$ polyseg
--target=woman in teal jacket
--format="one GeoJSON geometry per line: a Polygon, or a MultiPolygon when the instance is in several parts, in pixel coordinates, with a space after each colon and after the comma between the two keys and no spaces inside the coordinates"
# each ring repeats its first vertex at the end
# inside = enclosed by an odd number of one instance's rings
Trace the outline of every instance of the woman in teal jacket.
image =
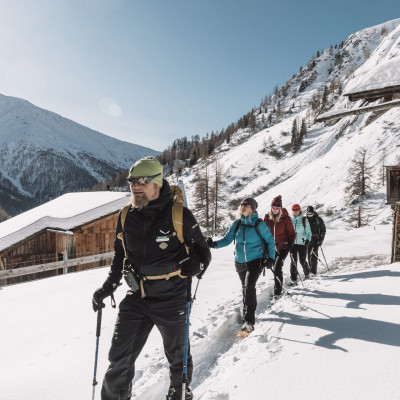
{"type": "Polygon", "coordinates": [[[290,272],[291,276],[292,284],[296,284],[298,275],[297,261],[298,259],[303,269],[305,279],[309,279],[310,269],[306,259],[307,257],[307,247],[311,238],[312,233],[310,225],[308,219],[302,215],[301,206],[295,203],[292,207],[292,214],[293,212],[292,223],[294,228],[296,232],[296,238],[295,242],[290,251],[291,259],[290,272]]]}
{"type": "Polygon", "coordinates": [[[229,230],[221,240],[214,241],[210,238],[206,239],[210,247],[218,249],[229,245],[233,240],[235,243],[235,267],[241,281],[243,298],[243,317],[244,323],[241,331],[250,332],[254,330],[255,318],[255,313],[257,305],[256,290],[255,285],[264,267],[270,268],[273,266],[275,257],[275,242],[267,224],[258,218],[258,214],[256,210],[258,205],[255,199],[251,198],[243,199],[239,208],[240,219],[234,221],[229,230]],[[263,239],[267,245],[268,256],[264,255],[264,247],[263,239]],[[261,237],[257,234],[256,223],[258,220],[257,225],[261,237]]]}

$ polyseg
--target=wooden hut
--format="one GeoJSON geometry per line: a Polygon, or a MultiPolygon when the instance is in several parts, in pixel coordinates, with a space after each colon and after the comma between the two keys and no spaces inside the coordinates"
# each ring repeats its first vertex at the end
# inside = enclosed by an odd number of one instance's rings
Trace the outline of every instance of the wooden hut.
{"type": "MultiPolygon", "coordinates": [[[[87,192],[83,193],[69,193],[8,220],[0,224],[0,270],[15,270],[19,268],[94,255],[108,253],[113,251],[116,224],[118,213],[122,206],[129,202],[130,194],[119,192],[87,192]]],[[[34,273],[27,275],[4,279],[0,284],[11,284],[66,273],[67,268],[61,268],[48,271],[34,273]]],[[[68,272],[97,267],[105,264],[106,260],[70,267],[68,272]]]]}

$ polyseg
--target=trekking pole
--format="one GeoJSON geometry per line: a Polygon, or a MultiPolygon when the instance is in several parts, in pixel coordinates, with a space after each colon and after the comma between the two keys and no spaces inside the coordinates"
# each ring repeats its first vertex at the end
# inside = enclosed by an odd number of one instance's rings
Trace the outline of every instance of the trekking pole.
{"type": "Polygon", "coordinates": [[[311,254],[315,256],[325,268],[329,271],[329,267],[328,269],[327,266],[325,264],[318,256],[314,251],[314,247],[311,252],[311,254]]]}
{"type": "Polygon", "coordinates": [[[322,252],[325,262],[327,268],[329,272],[331,272],[328,266],[328,264],[325,257],[324,252],[322,248],[322,246],[320,246],[322,252]]]}
{"type": "Polygon", "coordinates": [[[272,266],[271,268],[270,268],[273,273],[274,277],[274,279],[275,277],[281,286],[283,291],[290,295],[290,293],[285,289],[287,288],[284,288],[283,284],[279,277],[276,275],[275,270],[272,266]]]}
{"type": "Polygon", "coordinates": [[[289,250],[290,257],[292,261],[293,264],[296,268],[297,273],[300,278],[301,282],[304,288],[304,283],[302,278],[297,267],[297,263],[294,262],[294,259],[291,252],[289,250]]]}
{"type": "Polygon", "coordinates": [[[188,353],[189,331],[189,319],[190,313],[191,301],[187,301],[186,320],[185,338],[184,347],[183,369],[182,376],[182,394],[181,399],[185,399],[186,397],[185,395],[186,391],[187,377],[187,363],[188,353]]]}
{"type": "Polygon", "coordinates": [[[197,282],[193,298],[192,297],[192,302],[194,302],[196,300],[196,296],[198,288],[200,281],[200,279],[198,279],[197,282]]]}
{"type": "Polygon", "coordinates": [[[98,354],[99,344],[99,340],[101,328],[102,312],[102,308],[100,308],[97,312],[97,317],[96,338],[96,345],[95,358],[94,371],[93,384],[92,382],[93,387],[92,396],[92,400],[94,400],[95,396],[95,388],[97,384],[98,383],[96,379],[97,369],[98,354]]]}

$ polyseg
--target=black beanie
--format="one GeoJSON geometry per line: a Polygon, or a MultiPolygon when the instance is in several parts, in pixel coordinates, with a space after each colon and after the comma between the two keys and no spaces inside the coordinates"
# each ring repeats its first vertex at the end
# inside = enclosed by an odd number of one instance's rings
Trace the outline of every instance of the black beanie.
{"type": "Polygon", "coordinates": [[[314,208],[312,206],[308,206],[307,209],[307,213],[314,213],[314,208]]]}

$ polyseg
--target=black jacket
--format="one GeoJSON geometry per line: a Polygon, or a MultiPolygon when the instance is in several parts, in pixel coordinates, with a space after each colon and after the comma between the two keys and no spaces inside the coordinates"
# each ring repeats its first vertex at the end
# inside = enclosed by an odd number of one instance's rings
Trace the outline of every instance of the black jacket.
{"type": "MultiPolygon", "coordinates": [[[[184,247],[175,234],[172,218],[172,209],[173,201],[169,183],[164,179],[159,198],[151,202],[143,209],[131,208],[128,213],[125,222],[125,238],[129,264],[133,266],[138,276],[152,276],[166,274],[181,269],[181,274],[185,276],[192,276],[199,273],[200,262],[207,266],[211,260],[211,254],[207,244],[202,234],[198,224],[190,210],[183,208],[183,232],[185,243],[189,245],[190,251],[190,260],[184,247]]],[[[145,281],[145,290],[148,297],[163,297],[168,296],[186,286],[186,280],[178,277],[168,279],[145,281]]],[[[114,255],[109,276],[109,280],[113,283],[119,283],[122,277],[123,261],[125,255],[121,240],[117,238],[118,233],[122,231],[120,216],[119,214],[116,231],[116,238],[114,244],[114,255]]]]}
{"type": "Polygon", "coordinates": [[[324,240],[326,232],[326,228],[324,222],[320,216],[314,210],[312,217],[307,217],[309,222],[312,234],[311,241],[309,242],[316,243],[324,240]]]}

